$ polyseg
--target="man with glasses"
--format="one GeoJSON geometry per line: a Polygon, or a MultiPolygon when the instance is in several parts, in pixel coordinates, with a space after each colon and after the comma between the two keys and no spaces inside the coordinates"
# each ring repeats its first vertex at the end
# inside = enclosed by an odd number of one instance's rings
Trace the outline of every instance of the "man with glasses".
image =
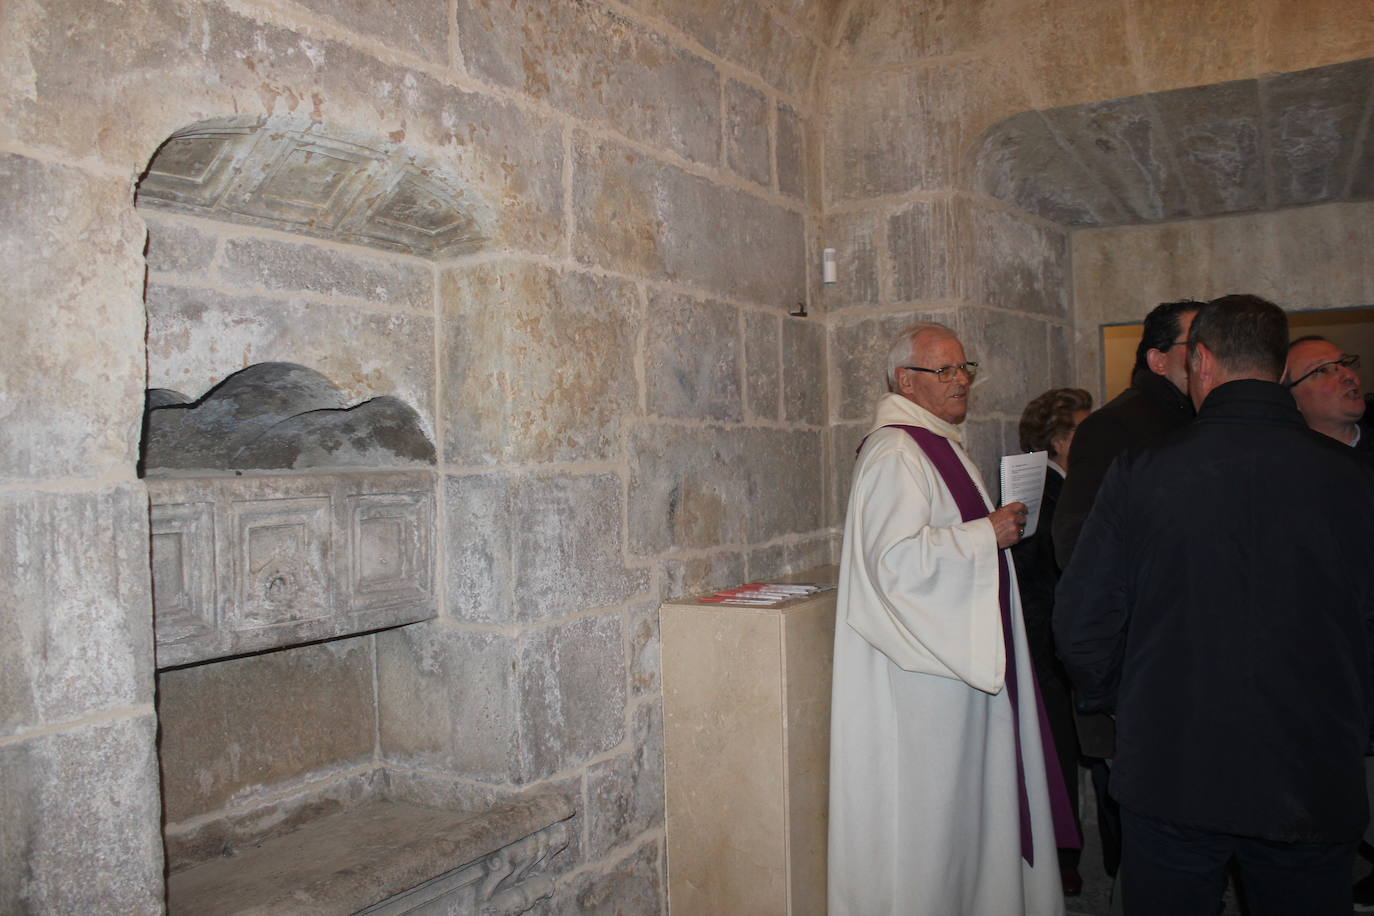
{"type": "MultiPolygon", "coordinates": [[[[1366,429],[1360,421],[1367,415],[1367,404],[1361,392],[1360,361],[1357,355],[1347,354],[1327,339],[1315,334],[1298,338],[1289,344],[1284,377],[1284,382],[1310,428],[1355,449],[1357,453],[1374,458],[1374,433],[1366,429]]],[[[1374,872],[1355,883],[1353,890],[1355,909],[1362,912],[1374,911],[1374,872]]],[[[1374,757],[1366,756],[1365,763],[1367,792],[1374,798],[1374,757]]],[[[1374,820],[1364,834],[1365,844],[1374,844],[1374,820]]]]}
{"type": "Polygon", "coordinates": [[[1116,714],[1117,741],[1111,791],[1121,806],[1123,834],[1121,881],[1126,913],[1214,916],[1222,900],[1230,861],[1237,865],[1251,916],[1347,916],[1351,911],[1352,854],[1369,817],[1362,765],[1374,710],[1374,470],[1350,450],[1310,431],[1280,379],[1287,349],[1287,320],[1280,308],[1258,297],[1232,294],[1208,303],[1196,315],[1189,334],[1189,388],[1198,419],[1154,445],[1122,456],[1112,465],[1056,593],[1054,637],[1082,705],[1116,714]]]}
{"type": "Polygon", "coordinates": [[[1361,453],[1374,455],[1374,435],[1366,435],[1360,422],[1367,412],[1361,384],[1359,356],[1345,353],[1333,343],[1322,337],[1313,335],[1298,338],[1289,345],[1285,374],[1285,382],[1309,426],[1314,430],[1355,448],[1361,453]]]}
{"type": "Polygon", "coordinates": [[[862,444],[852,478],[840,572],[832,685],[829,874],[829,911],[832,916],[944,916],[952,914],[1063,914],[1057,848],[1080,844],[1033,678],[1015,579],[1005,549],[1020,541],[1026,518],[1023,503],[992,510],[978,471],[963,450],[961,433],[977,368],[952,330],[937,324],[916,324],[901,333],[890,350],[887,368],[888,393],[879,400],[871,432],[862,444]]]}

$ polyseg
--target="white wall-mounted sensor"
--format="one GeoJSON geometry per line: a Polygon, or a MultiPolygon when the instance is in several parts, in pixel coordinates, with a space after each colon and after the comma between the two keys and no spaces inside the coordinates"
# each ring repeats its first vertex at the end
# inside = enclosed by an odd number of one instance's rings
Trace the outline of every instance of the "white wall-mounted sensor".
{"type": "Polygon", "coordinates": [[[823,248],[822,269],[822,279],[824,284],[833,284],[837,282],[836,250],[833,248],[823,248]]]}

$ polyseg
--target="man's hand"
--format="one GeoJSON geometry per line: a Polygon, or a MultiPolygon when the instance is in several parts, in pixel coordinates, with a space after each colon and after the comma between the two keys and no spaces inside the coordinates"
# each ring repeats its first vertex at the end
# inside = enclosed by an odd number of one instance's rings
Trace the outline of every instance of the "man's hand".
{"type": "Polygon", "coordinates": [[[987,518],[993,523],[998,548],[1007,548],[1019,542],[1026,522],[1027,508],[1022,502],[1014,502],[992,512],[987,518]]]}

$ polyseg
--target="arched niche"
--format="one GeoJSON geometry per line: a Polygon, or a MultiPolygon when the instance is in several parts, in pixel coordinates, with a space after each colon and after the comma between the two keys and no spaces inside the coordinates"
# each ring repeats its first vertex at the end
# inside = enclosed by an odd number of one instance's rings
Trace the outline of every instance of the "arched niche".
{"type": "Polygon", "coordinates": [[[1374,57],[1314,69],[1017,114],[994,125],[985,134],[975,153],[975,179],[979,191],[1047,219],[1073,227],[1102,227],[1211,217],[1336,202],[1374,200],[1374,140],[1370,127],[1374,98],[1374,57]]]}
{"type": "Polygon", "coordinates": [[[136,192],[136,206],[183,212],[234,223],[273,228],[302,235],[434,258],[478,251],[491,236],[495,214],[469,186],[434,161],[398,143],[347,128],[294,117],[236,117],[202,121],[176,131],[156,150],[136,192]]]}

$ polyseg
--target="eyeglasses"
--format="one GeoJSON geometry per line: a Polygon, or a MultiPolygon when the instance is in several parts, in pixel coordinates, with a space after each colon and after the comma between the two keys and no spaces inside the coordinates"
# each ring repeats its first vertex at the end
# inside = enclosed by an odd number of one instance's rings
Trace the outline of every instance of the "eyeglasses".
{"type": "Polygon", "coordinates": [[[1341,367],[1352,369],[1360,369],[1360,357],[1355,354],[1347,354],[1336,360],[1326,362],[1318,365],[1299,378],[1286,384],[1287,388],[1291,389],[1303,381],[1314,376],[1321,378],[1328,378],[1341,367]]]}
{"type": "Polygon", "coordinates": [[[959,372],[964,372],[972,383],[977,373],[979,364],[975,361],[968,361],[958,364],[948,365],[934,369],[914,366],[902,366],[897,368],[913,371],[925,372],[934,374],[939,382],[948,383],[955,380],[959,372]]]}
{"type": "Polygon", "coordinates": [[[1175,346],[1189,344],[1189,340],[1186,338],[1180,340],[1176,340],[1161,348],[1159,348],[1160,352],[1166,352],[1175,346]]]}

